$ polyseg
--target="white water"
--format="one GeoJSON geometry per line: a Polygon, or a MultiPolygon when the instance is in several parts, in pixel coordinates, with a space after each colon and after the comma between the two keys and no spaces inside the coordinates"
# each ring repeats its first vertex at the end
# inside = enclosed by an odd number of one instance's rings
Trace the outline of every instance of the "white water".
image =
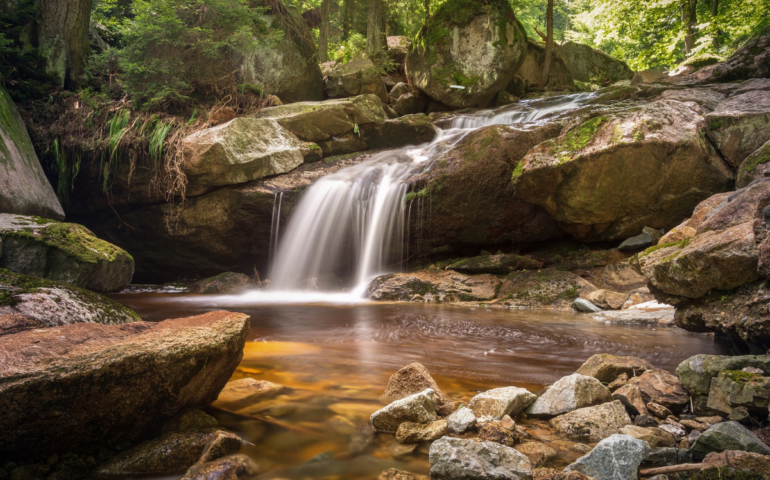
{"type": "Polygon", "coordinates": [[[405,196],[412,176],[430,167],[431,162],[457,143],[470,132],[485,126],[541,123],[554,114],[579,108],[592,94],[584,93],[536,101],[526,102],[496,110],[487,110],[457,117],[428,144],[406,147],[383,152],[357,165],[345,168],[320,179],[304,194],[283,235],[279,240],[279,218],[274,214],[274,237],[270,241],[279,244],[270,266],[271,296],[295,290],[322,290],[326,288],[324,281],[336,274],[346,273],[354,278],[355,287],[350,294],[335,294],[343,303],[360,297],[372,278],[402,266],[405,258],[405,209],[405,196]]]}

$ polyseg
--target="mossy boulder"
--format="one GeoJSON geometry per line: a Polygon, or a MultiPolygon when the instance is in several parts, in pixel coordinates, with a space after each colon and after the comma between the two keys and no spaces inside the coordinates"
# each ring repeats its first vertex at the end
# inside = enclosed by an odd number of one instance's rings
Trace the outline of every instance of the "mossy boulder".
{"type": "Polygon", "coordinates": [[[410,82],[434,100],[455,108],[484,107],[490,102],[496,93],[507,86],[523,60],[527,50],[526,34],[507,0],[449,0],[440,6],[410,46],[406,59],[406,70],[410,82]]]}
{"type": "Polygon", "coordinates": [[[730,97],[718,104],[714,111],[706,115],[707,132],[712,141],[732,167],[739,168],[745,159],[770,139],[770,91],[751,91],[736,96],[730,97]]]}
{"type": "MultiPolygon", "coordinates": [[[[525,90],[539,89],[544,65],[545,52],[545,48],[542,44],[529,40],[527,43],[527,53],[521,65],[515,74],[526,82],[525,90]]],[[[573,91],[577,90],[573,77],[566,65],[561,55],[557,54],[553,55],[547,83],[544,89],[554,91],[573,91]]],[[[509,90],[516,90],[515,84],[509,90]]]]}
{"type": "Polygon", "coordinates": [[[0,212],[4,212],[28,215],[37,215],[58,220],[64,220],[64,212],[53,190],[44,173],[24,124],[13,101],[5,89],[0,84],[0,212]]]}
{"type": "Polygon", "coordinates": [[[464,259],[451,263],[447,268],[458,272],[470,274],[488,273],[498,275],[508,275],[512,270],[531,269],[542,268],[542,263],[531,258],[515,254],[498,254],[496,255],[490,255],[473,257],[464,259]]]}
{"type": "Polygon", "coordinates": [[[364,94],[372,94],[378,97],[382,102],[387,102],[388,93],[379,70],[372,61],[364,57],[359,57],[342,64],[337,65],[325,73],[324,82],[326,95],[330,98],[340,98],[351,97],[364,94]]]}
{"type": "Polygon", "coordinates": [[[770,141],[768,141],[746,158],[741,164],[737,176],[736,187],[741,188],[745,187],[757,179],[770,177],[770,141]]]}
{"type": "Polygon", "coordinates": [[[433,124],[428,116],[424,114],[413,114],[376,123],[371,123],[360,127],[360,138],[365,142],[368,149],[396,148],[408,145],[418,145],[432,141],[438,133],[438,129],[433,124]]]}
{"type": "Polygon", "coordinates": [[[560,52],[573,79],[598,85],[608,85],[623,80],[629,80],[633,77],[634,73],[625,62],[614,58],[601,51],[584,44],[569,41],[560,46],[560,52]]]}
{"type": "Polygon", "coordinates": [[[515,271],[507,275],[500,286],[498,297],[502,302],[514,305],[535,308],[549,307],[554,308],[569,309],[573,301],[581,295],[590,293],[596,288],[585,280],[570,272],[554,270],[528,270],[524,271],[515,271]]]}
{"type": "Polygon", "coordinates": [[[110,243],[100,239],[83,226],[35,217],[6,214],[0,214],[0,239],[2,239],[2,250],[0,258],[0,267],[16,272],[35,276],[101,292],[112,292],[126,287],[131,281],[134,270],[134,260],[126,251],[110,243]]]}
{"type": "Polygon", "coordinates": [[[725,370],[712,380],[707,403],[708,408],[725,416],[729,416],[735,408],[743,407],[763,418],[767,413],[770,402],[770,377],[755,373],[745,372],[741,370],[725,370]]]}
{"type": "Polygon", "coordinates": [[[494,299],[501,281],[492,275],[485,275],[469,276],[451,270],[443,271],[430,269],[408,273],[400,273],[380,276],[374,279],[366,289],[365,296],[373,300],[382,301],[410,301],[434,303],[461,302],[465,301],[474,302],[494,299]]]}
{"type": "Polygon", "coordinates": [[[673,100],[658,100],[639,106],[622,108],[616,112],[590,116],[568,129],[559,137],[542,143],[530,151],[515,169],[513,180],[518,198],[545,208],[573,238],[582,241],[614,240],[627,238],[639,234],[645,226],[669,229],[688,216],[699,202],[732,186],[733,173],[705,137],[702,112],[698,106],[673,100]]]}
{"type": "Polygon", "coordinates": [[[188,287],[188,291],[196,293],[227,294],[241,293],[247,290],[256,288],[257,284],[249,277],[245,274],[232,272],[226,272],[218,275],[197,281],[188,287]]]}

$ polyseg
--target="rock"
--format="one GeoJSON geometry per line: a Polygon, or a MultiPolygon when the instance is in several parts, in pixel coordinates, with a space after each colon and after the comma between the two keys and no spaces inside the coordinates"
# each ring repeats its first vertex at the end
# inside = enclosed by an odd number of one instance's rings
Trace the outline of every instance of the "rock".
{"type": "Polygon", "coordinates": [[[360,138],[365,142],[368,149],[396,148],[408,145],[418,145],[430,142],[434,139],[438,132],[437,128],[430,122],[430,118],[422,113],[413,115],[406,115],[399,118],[387,120],[383,122],[366,124],[360,128],[360,138]]]}
{"type": "MultiPolygon", "coordinates": [[[[530,90],[543,89],[540,84],[544,66],[545,48],[543,44],[528,39],[527,46],[527,52],[521,65],[516,72],[516,75],[520,77],[526,84],[526,89],[530,90]]],[[[549,91],[576,91],[577,89],[569,69],[562,58],[559,54],[552,56],[552,62],[550,67],[548,80],[544,90],[549,91]]]]}
{"type": "Polygon", "coordinates": [[[726,420],[735,421],[741,423],[747,424],[751,423],[752,419],[751,419],[749,411],[746,407],[737,407],[732,410],[726,420]]]}
{"type": "Polygon", "coordinates": [[[477,418],[484,417],[490,417],[498,420],[507,415],[514,417],[521,413],[535,401],[536,396],[524,388],[512,387],[503,387],[486,391],[476,395],[469,402],[468,407],[474,414],[477,418]]]}
{"type": "Polygon", "coordinates": [[[670,228],[688,216],[695,206],[710,195],[727,190],[734,175],[715,150],[701,139],[700,128],[703,119],[700,107],[672,100],[659,100],[591,118],[568,129],[558,138],[544,142],[529,151],[517,167],[518,176],[512,178],[519,199],[544,207],[574,239],[581,241],[616,240],[639,234],[644,227],[670,228]],[[606,202],[606,198],[620,198],[624,201],[606,202]],[[626,175],[630,170],[635,175],[626,175]]]}
{"type": "Polygon", "coordinates": [[[475,427],[477,422],[476,418],[472,411],[468,408],[459,408],[447,417],[448,431],[455,434],[461,434],[475,427]]]}
{"type": "Polygon", "coordinates": [[[599,480],[625,480],[638,479],[638,468],[644,458],[649,451],[649,447],[645,442],[626,435],[615,434],[603,440],[588,454],[580,458],[575,462],[566,467],[564,471],[576,471],[599,480]]]}
{"type": "Polygon", "coordinates": [[[494,421],[484,423],[479,429],[479,439],[483,441],[489,441],[501,444],[510,447],[514,445],[516,441],[516,434],[510,429],[505,427],[501,422],[494,421]]]}
{"type": "Polygon", "coordinates": [[[591,357],[578,369],[576,373],[593,377],[604,383],[608,383],[613,381],[622,374],[626,374],[629,377],[634,377],[640,375],[646,371],[656,369],[650,363],[642,359],[636,357],[605,354],[596,354],[591,357]]]}
{"type": "Polygon", "coordinates": [[[491,275],[485,275],[469,276],[452,271],[438,271],[424,270],[410,273],[402,273],[385,275],[375,278],[370,284],[365,293],[366,298],[379,301],[410,301],[416,294],[425,299],[420,301],[440,303],[458,301],[469,301],[490,300],[494,298],[501,281],[491,275]]]}
{"type": "Polygon", "coordinates": [[[701,470],[713,469],[718,469],[727,467],[750,471],[759,474],[765,478],[770,478],[770,457],[756,453],[752,453],[743,451],[724,451],[720,453],[714,452],[707,454],[703,460],[701,470]]]}
{"type": "Polygon", "coordinates": [[[188,287],[189,291],[195,293],[205,293],[209,294],[213,293],[224,294],[242,293],[244,291],[257,288],[257,284],[252,279],[243,273],[226,272],[216,276],[197,281],[188,287]]]}
{"type": "Polygon", "coordinates": [[[634,86],[637,85],[652,83],[659,83],[663,80],[667,78],[667,76],[665,73],[653,70],[637,71],[632,77],[630,85],[634,86]]]}
{"type": "Polygon", "coordinates": [[[391,400],[396,400],[420,393],[427,389],[432,389],[435,393],[437,402],[443,404],[451,401],[451,399],[443,394],[438,386],[426,368],[422,364],[414,362],[400,369],[389,378],[384,395],[386,397],[391,400]]]}
{"type": "Polygon", "coordinates": [[[632,415],[647,416],[649,413],[646,407],[646,403],[643,397],[642,392],[638,385],[634,385],[626,384],[615,391],[612,395],[613,399],[621,401],[632,415]]]}
{"type": "Polygon", "coordinates": [[[579,312],[590,313],[597,313],[602,311],[602,309],[590,301],[582,298],[578,298],[573,301],[572,306],[573,309],[579,312]]]}
{"type": "Polygon", "coordinates": [[[4,212],[25,215],[33,215],[60,220],[64,220],[64,212],[61,205],[45,175],[22,119],[12,99],[4,88],[0,85],[0,176],[3,180],[0,186],[0,212],[4,212]]]}
{"type": "Polygon", "coordinates": [[[543,267],[542,263],[531,258],[522,256],[515,254],[497,254],[499,255],[478,256],[460,260],[449,265],[447,268],[463,273],[472,274],[486,273],[498,275],[508,275],[512,270],[531,269],[537,269],[543,267]]]}
{"type": "Polygon", "coordinates": [[[689,404],[689,393],[680,382],[677,377],[663,370],[645,371],[642,375],[631,379],[628,384],[639,386],[645,402],[652,402],[657,403],[666,407],[674,413],[679,413],[685,406],[689,404]]]}
{"type": "Polygon", "coordinates": [[[634,425],[641,427],[657,427],[659,422],[652,417],[653,416],[647,415],[638,415],[634,420],[634,425]]]}
{"type": "Polygon", "coordinates": [[[211,461],[226,455],[236,453],[241,447],[241,438],[231,433],[219,430],[205,430],[180,433],[169,433],[155,439],[144,442],[111,458],[97,469],[96,474],[101,477],[115,477],[153,475],[171,475],[184,473],[198,461],[211,461]]]}
{"type": "Polygon", "coordinates": [[[749,40],[740,48],[733,53],[726,61],[701,69],[683,80],[685,84],[698,84],[721,83],[752,78],[766,78],[770,76],[770,67],[768,67],[768,57],[770,53],[770,36],[767,29],[749,40]]]}
{"type": "Polygon", "coordinates": [[[520,99],[514,95],[502,89],[495,97],[495,106],[504,106],[512,104],[517,103],[520,99]]]}
{"type": "Polygon", "coordinates": [[[177,433],[192,430],[201,430],[217,426],[217,420],[199,409],[190,409],[181,412],[163,424],[161,428],[161,433],[177,433]]]}
{"type": "Polygon", "coordinates": [[[526,456],[512,448],[493,442],[445,437],[431,444],[429,457],[431,468],[431,480],[451,480],[455,479],[478,480],[531,480],[532,474],[530,461],[526,456]]]}
{"type": "Polygon", "coordinates": [[[350,60],[346,63],[336,65],[324,76],[325,93],[330,98],[341,98],[367,94],[375,95],[386,103],[388,94],[379,70],[372,61],[364,57],[359,57],[350,60]]]}
{"type": "Polygon", "coordinates": [[[769,140],[746,158],[741,164],[737,175],[736,188],[744,188],[756,180],[764,178],[770,177],[770,144],[769,140]]]}
{"type": "Polygon", "coordinates": [[[560,50],[567,67],[575,80],[605,86],[623,80],[629,80],[634,77],[634,72],[622,61],[614,58],[599,50],[594,49],[587,45],[569,41],[562,44],[560,50]]]}
{"type": "MultiPolygon", "coordinates": [[[[532,441],[516,445],[516,450],[525,455],[533,466],[541,465],[550,460],[558,456],[557,450],[545,443],[532,441]]],[[[537,478],[536,474],[532,477],[537,478]]]]}
{"type": "Polygon", "coordinates": [[[632,423],[622,403],[618,400],[600,405],[578,409],[554,418],[549,422],[552,426],[572,439],[583,441],[596,442],[616,433],[621,428],[632,423]]]}
{"type": "Polygon", "coordinates": [[[241,359],[249,324],[247,315],[219,311],[186,318],[154,322],[136,322],[126,325],[77,324],[31,331],[0,337],[4,368],[0,380],[0,396],[6,406],[0,431],[0,449],[16,459],[29,455],[42,456],[58,452],[111,446],[140,438],[158,430],[164,420],[183,410],[206,406],[215,400],[241,359]],[[29,345],[34,343],[38,348],[31,350],[29,345]]]}
{"type": "Polygon", "coordinates": [[[599,289],[589,293],[587,297],[588,300],[600,308],[605,309],[619,310],[629,298],[629,294],[625,293],[615,292],[603,289],[599,289]]]}
{"type": "Polygon", "coordinates": [[[746,367],[754,367],[763,371],[766,375],[770,374],[770,357],[764,355],[722,356],[701,354],[691,357],[679,364],[676,373],[681,383],[695,396],[708,396],[713,378],[717,377],[723,370],[740,370],[746,367]]]}
{"type": "Polygon", "coordinates": [[[579,295],[585,295],[596,288],[590,283],[573,273],[549,269],[540,271],[518,271],[510,273],[503,281],[499,289],[498,297],[508,303],[518,306],[523,306],[535,308],[549,307],[563,309],[569,308],[579,295]]]}
{"type": "Polygon", "coordinates": [[[646,403],[646,407],[651,414],[658,418],[663,419],[667,418],[673,414],[669,409],[662,405],[652,402],[646,403]]]}
{"type": "Polygon", "coordinates": [[[252,402],[281,394],[288,390],[287,387],[264,380],[259,380],[247,377],[236,380],[229,381],[222,390],[217,398],[217,406],[226,410],[231,410],[231,404],[236,404],[252,402]]]}
{"type": "Polygon", "coordinates": [[[770,91],[753,91],[732,96],[723,101],[711,112],[706,115],[707,132],[716,147],[733,167],[738,168],[746,158],[770,139],[770,91]]]}
{"type": "Polygon", "coordinates": [[[409,472],[398,470],[394,468],[390,468],[390,469],[383,471],[378,478],[378,480],[430,480],[430,476],[416,474],[409,472]]]}
{"type": "Polygon", "coordinates": [[[612,392],[624,386],[628,383],[629,379],[627,374],[623,373],[614,380],[607,385],[607,388],[612,392]]]}
{"type": "Polygon", "coordinates": [[[534,470],[533,471],[533,480],[594,480],[594,479],[576,471],[570,472],[563,472],[549,468],[539,468],[534,470]]]}
{"type": "Polygon", "coordinates": [[[216,460],[191,467],[182,478],[181,480],[236,480],[241,477],[251,477],[258,473],[258,466],[249,456],[242,454],[238,454],[220,458],[216,460]]]}
{"type": "Polygon", "coordinates": [[[644,457],[644,463],[656,465],[671,465],[683,463],[692,463],[692,455],[690,451],[682,449],[670,447],[662,447],[660,448],[653,449],[644,457]]]}
{"type": "Polygon", "coordinates": [[[717,377],[712,379],[707,404],[708,408],[726,416],[731,414],[739,406],[755,412],[766,412],[770,403],[770,378],[759,374],[733,370],[724,370],[717,377]]]}
{"type": "Polygon", "coordinates": [[[628,292],[647,286],[647,278],[637,272],[625,261],[607,265],[603,267],[601,274],[601,286],[606,289],[617,292],[628,292]]]}
{"type": "Polygon", "coordinates": [[[679,441],[687,437],[687,433],[685,428],[676,422],[671,422],[667,421],[663,423],[658,426],[659,429],[670,434],[678,441],[679,441]]]}
{"type": "Polygon", "coordinates": [[[458,409],[464,407],[463,402],[455,401],[451,401],[443,404],[437,407],[436,411],[438,415],[444,417],[448,416],[458,409]]]}
{"type": "MultiPolygon", "coordinates": [[[[289,172],[304,162],[303,150],[306,144],[272,118],[259,118],[239,117],[220,125],[197,131],[184,138],[182,142],[184,160],[182,167],[187,179],[187,195],[196,196],[226,185],[239,184],[269,176],[289,172]]],[[[278,106],[271,109],[280,109],[291,106],[278,106]]]]}
{"type": "Polygon", "coordinates": [[[91,231],[80,225],[33,217],[0,213],[0,240],[2,244],[2,256],[0,256],[0,267],[19,273],[43,278],[101,292],[110,292],[124,289],[131,281],[134,270],[134,260],[126,251],[112,244],[97,238],[91,231]]]}
{"type": "Polygon", "coordinates": [[[421,91],[409,91],[398,97],[393,108],[400,115],[407,115],[425,112],[429,99],[421,91]]]}
{"type": "Polygon", "coordinates": [[[403,95],[410,92],[409,84],[401,82],[395,85],[390,91],[388,95],[393,99],[398,99],[403,95]]]}
{"type": "Polygon", "coordinates": [[[400,424],[405,422],[420,423],[434,422],[437,418],[435,410],[436,406],[435,394],[432,389],[427,389],[421,392],[393,402],[389,405],[373,413],[370,419],[375,431],[388,432],[396,432],[400,424]]]}
{"type": "Polygon", "coordinates": [[[579,374],[572,374],[559,380],[548,388],[526,411],[527,416],[538,417],[548,417],[560,415],[577,409],[596,405],[613,401],[609,390],[605,387],[595,378],[579,374]]]}
{"type": "Polygon", "coordinates": [[[692,447],[693,455],[697,458],[702,458],[709,453],[714,452],[723,452],[727,450],[736,450],[750,452],[765,455],[770,455],[770,448],[765,444],[755,435],[747,429],[738,423],[733,421],[719,423],[711,427],[700,436],[692,447]]]}
{"type": "Polygon", "coordinates": [[[646,428],[630,425],[628,425],[620,429],[620,433],[647,442],[652,448],[665,447],[676,447],[676,440],[671,434],[660,429],[652,427],[646,428]]]}
{"type": "Polygon", "coordinates": [[[631,237],[623,241],[618,247],[619,250],[624,251],[630,251],[641,250],[653,245],[654,242],[652,237],[646,233],[641,233],[641,234],[631,237]]]}
{"type": "Polygon", "coordinates": [[[404,422],[399,425],[395,435],[396,439],[399,443],[416,443],[437,440],[447,434],[447,420],[442,419],[426,423],[420,423],[404,422]]]}
{"type": "Polygon", "coordinates": [[[688,419],[681,419],[679,423],[686,428],[691,431],[695,431],[702,432],[706,430],[710,425],[700,422],[696,420],[688,419]]]}
{"type": "Polygon", "coordinates": [[[435,100],[454,108],[485,107],[496,93],[506,87],[522,62],[527,50],[526,33],[507,2],[493,0],[480,4],[467,4],[459,0],[451,0],[439,7],[431,17],[428,24],[409,47],[405,62],[408,80],[412,84],[435,100]]]}

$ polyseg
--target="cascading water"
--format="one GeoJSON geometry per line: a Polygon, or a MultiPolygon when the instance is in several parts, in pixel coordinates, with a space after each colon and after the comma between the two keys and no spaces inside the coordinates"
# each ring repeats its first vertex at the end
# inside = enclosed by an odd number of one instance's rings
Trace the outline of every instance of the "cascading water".
{"type": "MultiPolygon", "coordinates": [[[[496,110],[487,110],[454,118],[448,128],[442,129],[431,143],[382,152],[360,164],[342,169],[319,180],[309,188],[302,198],[285,231],[271,264],[271,288],[281,290],[304,288],[323,289],[323,277],[343,273],[353,277],[356,287],[353,292],[362,292],[373,277],[388,270],[388,265],[401,264],[404,258],[406,212],[405,199],[410,177],[430,167],[431,161],[456,144],[471,131],[491,125],[534,124],[557,113],[572,110],[584,104],[591,94],[585,93],[527,102],[496,110]]],[[[278,222],[274,219],[277,240],[278,222]]]]}

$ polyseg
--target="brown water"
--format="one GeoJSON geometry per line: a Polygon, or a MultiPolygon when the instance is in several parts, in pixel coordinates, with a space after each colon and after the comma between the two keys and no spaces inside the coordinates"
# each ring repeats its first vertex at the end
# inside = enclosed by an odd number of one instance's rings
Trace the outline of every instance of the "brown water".
{"type": "MultiPolygon", "coordinates": [[[[233,378],[253,377],[292,387],[288,393],[254,403],[229,406],[229,412],[213,406],[210,411],[222,425],[254,445],[242,450],[257,461],[263,473],[257,478],[375,479],[385,468],[394,467],[421,473],[428,473],[427,446],[421,445],[412,453],[397,452],[393,435],[366,435],[366,423],[370,414],[384,405],[379,399],[391,373],[411,362],[420,362],[428,368],[445,394],[466,401],[477,392],[496,387],[513,385],[540,392],[545,385],[573,372],[589,357],[597,352],[638,356],[672,372],[681,361],[697,353],[726,354],[727,347],[709,337],[668,329],[609,325],[597,322],[589,316],[562,312],[406,304],[350,304],[344,305],[252,303],[242,297],[180,294],[121,294],[112,297],[137,311],[146,320],[156,321],[223,309],[251,314],[251,328],[243,359],[233,378]]],[[[547,466],[563,466],[585,453],[585,447],[556,437],[543,421],[525,421],[521,426],[532,438],[555,447],[559,454],[547,466]]]]}

